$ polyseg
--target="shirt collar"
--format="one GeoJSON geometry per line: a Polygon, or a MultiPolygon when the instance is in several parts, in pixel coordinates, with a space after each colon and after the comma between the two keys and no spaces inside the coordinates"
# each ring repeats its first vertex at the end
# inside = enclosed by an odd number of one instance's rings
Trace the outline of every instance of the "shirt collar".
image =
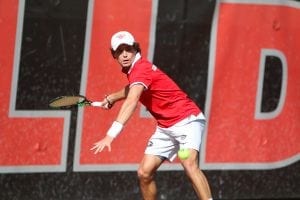
{"type": "Polygon", "coordinates": [[[132,70],[136,62],[140,59],[141,59],[141,55],[142,54],[138,53],[135,55],[135,58],[127,74],[129,74],[132,70]]]}

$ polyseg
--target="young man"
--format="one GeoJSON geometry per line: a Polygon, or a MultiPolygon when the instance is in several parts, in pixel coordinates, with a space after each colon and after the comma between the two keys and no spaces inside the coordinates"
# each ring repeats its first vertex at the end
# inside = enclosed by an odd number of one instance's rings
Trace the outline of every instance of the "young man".
{"type": "Polygon", "coordinates": [[[105,137],[96,143],[91,150],[99,154],[106,146],[111,152],[111,143],[123,129],[123,127],[128,121],[137,107],[139,101],[144,105],[157,121],[157,127],[150,139],[143,158],[138,169],[138,176],[140,184],[140,189],[145,200],[156,200],[157,190],[154,178],[154,174],[165,159],[173,161],[176,156],[179,149],[184,149],[188,151],[188,156],[180,161],[199,199],[204,200],[212,200],[210,189],[206,179],[199,167],[198,160],[201,138],[205,124],[205,118],[201,111],[191,99],[164,73],[157,67],[148,61],[141,57],[141,50],[134,38],[129,32],[121,31],[114,34],[111,39],[111,52],[113,56],[122,68],[122,72],[126,74],[129,82],[129,84],[119,91],[109,94],[101,103],[103,108],[109,109],[117,101],[124,100],[116,119],[112,124],[105,137]]]}

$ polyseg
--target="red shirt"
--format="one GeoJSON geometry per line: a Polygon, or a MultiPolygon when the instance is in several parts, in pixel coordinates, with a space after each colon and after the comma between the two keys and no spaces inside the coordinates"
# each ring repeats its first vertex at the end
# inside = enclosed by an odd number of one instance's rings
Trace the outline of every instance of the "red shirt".
{"type": "Polygon", "coordinates": [[[145,59],[141,58],[135,62],[127,75],[129,82],[130,86],[137,84],[144,84],[145,89],[141,96],[140,101],[148,110],[153,116],[157,121],[159,126],[164,128],[169,127],[173,125],[187,117],[193,114],[196,116],[201,112],[197,105],[178,87],[176,83],[157,67],[145,59]]]}

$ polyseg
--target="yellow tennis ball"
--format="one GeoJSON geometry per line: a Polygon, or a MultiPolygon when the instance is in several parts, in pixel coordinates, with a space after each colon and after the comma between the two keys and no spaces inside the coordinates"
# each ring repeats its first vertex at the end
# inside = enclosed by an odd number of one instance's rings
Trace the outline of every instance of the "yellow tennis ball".
{"type": "Polygon", "coordinates": [[[190,155],[189,149],[180,149],[178,152],[178,157],[183,160],[187,159],[190,155]]]}

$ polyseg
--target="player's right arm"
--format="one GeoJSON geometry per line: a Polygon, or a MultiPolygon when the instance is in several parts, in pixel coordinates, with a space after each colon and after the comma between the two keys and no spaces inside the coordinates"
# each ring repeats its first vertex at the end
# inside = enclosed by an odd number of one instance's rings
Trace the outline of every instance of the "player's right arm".
{"type": "Polygon", "coordinates": [[[115,102],[126,99],[127,96],[129,91],[129,85],[126,86],[120,90],[118,91],[105,96],[104,100],[102,101],[103,103],[103,108],[109,109],[115,102]]]}

